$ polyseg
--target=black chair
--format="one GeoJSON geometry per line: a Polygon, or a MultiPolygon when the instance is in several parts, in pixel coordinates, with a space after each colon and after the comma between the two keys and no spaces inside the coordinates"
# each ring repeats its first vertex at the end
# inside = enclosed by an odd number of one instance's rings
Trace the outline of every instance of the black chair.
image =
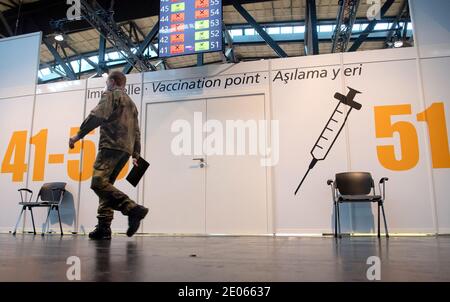
{"type": "Polygon", "coordinates": [[[14,236],[16,234],[17,228],[21,219],[22,215],[26,209],[30,210],[32,220],[33,228],[33,232],[36,236],[36,231],[33,213],[33,208],[40,207],[48,207],[47,219],[43,227],[42,234],[43,236],[45,233],[45,229],[49,227],[49,219],[51,210],[56,210],[58,215],[59,224],[62,237],[63,233],[60,214],[59,208],[64,197],[66,191],[65,189],[66,183],[60,182],[54,182],[52,183],[45,183],[41,188],[35,201],[32,202],[33,193],[31,190],[24,188],[18,190],[20,194],[21,200],[19,204],[22,208],[15,227],[13,234],[14,236]],[[30,193],[31,195],[28,201],[24,201],[24,193],[26,192],[30,193]]]}
{"type": "Polygon", "coordinates": [[[389,236],[384,208],[385,194],[385,184],[388,180],[388,178],[384,177],[379,181],[379,185],[380,195],[376,195],[374,181],[370,173],[364,172],[349,172],[345,173],[340,173],[335,175],[335,181],[328,179],[327,184],[332,188],[332,195],[335,212],[335,237],[341,237],[340,218],[339,205],[342,203],[367,202],[378,204],[378,239],[380,236],[380,207],[382,211],[385,229],[387,238],[389,236]]]}

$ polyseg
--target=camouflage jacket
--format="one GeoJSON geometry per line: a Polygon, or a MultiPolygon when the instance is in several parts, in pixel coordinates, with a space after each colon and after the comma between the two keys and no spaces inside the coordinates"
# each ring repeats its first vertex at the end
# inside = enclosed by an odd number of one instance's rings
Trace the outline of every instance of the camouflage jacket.
{"type": "Polygon", "coordinates": [[[135,104],[127,94],[122,89],[116,89],[113,91],[104,92],[97,106],[91,111],[89,115],[82,124],[77,136],[81,139],[94,129],[101,125],[100,132],[99,149],[112,149],[126,152],[135,158],[139,158],[141,149],[140,140],[140,133],[138,117],[138,112],[135,104]]]}

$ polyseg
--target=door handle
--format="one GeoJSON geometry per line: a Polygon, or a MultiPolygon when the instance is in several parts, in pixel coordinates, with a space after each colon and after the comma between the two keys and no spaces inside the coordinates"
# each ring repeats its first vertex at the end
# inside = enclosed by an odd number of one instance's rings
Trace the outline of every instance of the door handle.
{"type": "Polygon", "coordinates": [[[200,161],[199,167],[201,168],[205,168],[207,165],[207,163],[206,163],[204,158],[195,158],[192,160],[196,161],[200,161]]]}

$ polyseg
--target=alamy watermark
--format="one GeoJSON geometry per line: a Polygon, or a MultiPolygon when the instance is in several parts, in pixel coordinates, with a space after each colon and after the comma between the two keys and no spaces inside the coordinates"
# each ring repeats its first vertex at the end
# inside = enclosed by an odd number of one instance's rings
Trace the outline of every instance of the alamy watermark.
{"type": "Polygon", "coordinates": [[[81,20],[81,5],[80,0],[67,0],[66,3],[70,6],[67,11],[66,15],[68,20],[72,20],[70,21],[77,20],[81,20]]]}
{"type": "Polygon", "coordinates": [[[367,269],[366,276],[369,281],[380,281],[381,279],[381,261],[379,257],[377,256],[372,256],[367,259],[366,264],[371,266],[367,269]]]}
{"type": "Polygon", "coordinates": [[[71,256],[67,258],[66,263],[69,267],[66,272],[66,276],[69,281],[80,281],[81,279],[81,261],[79,257],[75,256],[71,256]]]}
{"type": "Polygon", "coordinates": [[[217,120],[208,120],[204,122],[202,112],[195,112],[193,123],[183,119],[175,120],[171,126],[171,132],[175,134],[171,142],[171,152],[176,156],[186,155],[187,156],[210,156],[215,155],[238,156],[252,155],[261,157],[260,162],[261,166],[275,166],[279,160],[279,120],[274,120],[270,121],[264,120],[227,120],[224,122],[217,120]]]}
{"type": "Polygon", "coordinates": [[[376,20],[381,20],[381,0],[367,0],[367,4],[369,5],[366,16],[367,16],[367,19],[371,21],[376,20]]]}

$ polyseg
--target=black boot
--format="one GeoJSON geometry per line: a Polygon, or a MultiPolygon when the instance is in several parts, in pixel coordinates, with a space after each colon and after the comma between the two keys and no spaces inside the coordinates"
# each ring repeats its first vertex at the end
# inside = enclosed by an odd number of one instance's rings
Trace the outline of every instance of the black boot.
{"type": "Polygon", "coordinates": [[[138,230],[140,225],[140,221],[146,216],[149,210],[142,206],[138,205],[129,211],[128,219],[129,227],[127,231],[127,235],[128,237],[132,237],[137,231],[138,230]]]}
{"type": "Polygon", "coordinates": [[[93,232],[92,230],[89,234],[89,238],[93,240],[110,240],[111,238],[111,230],[109,226],[97,225],[93,232]]]}

